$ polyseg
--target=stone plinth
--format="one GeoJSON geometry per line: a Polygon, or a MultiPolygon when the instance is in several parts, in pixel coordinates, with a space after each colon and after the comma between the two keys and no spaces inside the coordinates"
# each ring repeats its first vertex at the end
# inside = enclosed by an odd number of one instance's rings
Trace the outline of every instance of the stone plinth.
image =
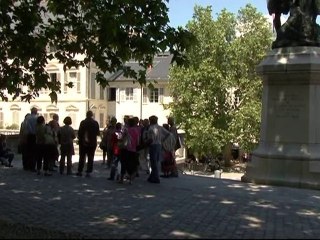
{"type": "Polygon", "coordinates": [[[262,117],[259,147],[253,152],[251,161],[247,166],[246,172],[242,179],[245,182],[251,182],[261,184],[280,185],[298,187],[320,189],[320,48],[316,47],[287,47],[272,50],[257,68],[257,73],[262,76],[263,84],[262,117]]]}

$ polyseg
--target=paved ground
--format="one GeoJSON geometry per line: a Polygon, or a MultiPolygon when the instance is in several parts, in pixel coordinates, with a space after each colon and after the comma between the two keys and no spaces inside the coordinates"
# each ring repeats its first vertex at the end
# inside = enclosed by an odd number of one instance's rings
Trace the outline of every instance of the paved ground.
{"type": "Polygon", "coordinates": [[[320,191],[282,187],[260,186],[239,182],[241,174],[222,174],[222,179],[192,175],[182,175],[178,178],[163,179],[159,185],[146,182],[147,174],[142,174],[134,181],[133,185],[116,183],[106,180],[109,173],[101,164],[101,156],[96,156],[93,177],[89,178],[72,176],[61,176],[57,173],[50,177],[40,176],[22,170],[20,161],[16,160],[13,168],[0,167],[0,220],[26,224],[30,226],[38,226],[70,233],[77,233],[86,238],[115,239],[133,238],[172,239],[222,239],[286,239],[290,238],[301,239],[320,238],[320,191]]]}

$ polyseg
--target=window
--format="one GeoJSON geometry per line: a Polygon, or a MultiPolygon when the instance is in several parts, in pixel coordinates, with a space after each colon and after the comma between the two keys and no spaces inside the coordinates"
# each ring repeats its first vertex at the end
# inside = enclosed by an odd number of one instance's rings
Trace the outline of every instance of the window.
{"type": "MultiPolygon", "coordinates": [[[[49,78],[49,82],[55,82],[60,81],[60,74],[57,72],[50,71],[52,72],[48,72],[49,78]]],[[[44,89],[44,87],[42,91],[39,92],[45,94],[49,93],[49,89],[44,89]]]]}
{"type": "Polygon", "coordinates": [[[107,93],[108,97],[108,101],[116,101],[116,88],[108,88],[108,93],[107,91],[108,95],[107,93]]]}
{"type": "Polygon", "coordinates": [[[157,103],[159,100],[159,91],[156,87],[155,89],[151,90],[150,93],[149,101],[155,103],[157,103]]]}
{"type": "Polygon", "coordinates": [[[15,124],[19,126],[20,124],[20,114],[21,108],[18,106],[20,105],[14,104],[10,106],[10,110],[12,113],[12,123],[10,124],[15,124]]]}
{"type": "Polygon", "coordinates": [[[50,81],[53,82],[57,81],[57,73],[49,73],[50,81]]]}
{"type": "Polygon", "coordinates": [[[20,125],[19,116],[19,111],[16,111],[16,110],[12,112],[12,116],[13,122],[11,123],[18,125],[19,126],[20,125]]]}
{"type": "Polygon", "coordinates": [[[162,103],[163,101],[163,88],[155,88],[152,90],[150,90],[149,101],[152,103],[162,103]]]}
{"type": "Polygon", "coordinates": [[[64,93],[73,92],[79,93],[81,92],[80,87],[80,73],[76,71],[69,71],[65,76],[65,82],[64,89],[64,93]],[[67,85],[68,83],[72,83],[73,85],[72,89],[71,87],[70,89],[67,85]]]}
{"type": "Polygon", "coordinates": [[[131,100],[132,102],[133,98],[133,88],[126,88],[125,91],[125,99],[126,101],[130,101],[131,100]]]}

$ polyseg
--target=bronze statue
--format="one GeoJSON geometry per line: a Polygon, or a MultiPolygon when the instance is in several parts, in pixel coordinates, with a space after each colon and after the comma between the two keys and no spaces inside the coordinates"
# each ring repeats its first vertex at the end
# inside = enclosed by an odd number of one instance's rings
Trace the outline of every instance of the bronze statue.
{"type": "Polygon", "coordinates": [[[320,13],[320,0],[267,0],[267,5],[269,14],[274,16],[273,23],[277,34],[277,38],[273,43],[272,48],[288,47],[293,46],[320,46],[320,26],[316,22],[317,17],[320,13]],[[282,26],[280,21],[281,14],[287,14],[290,13],[289,17],[286,22],[282,26]]]}

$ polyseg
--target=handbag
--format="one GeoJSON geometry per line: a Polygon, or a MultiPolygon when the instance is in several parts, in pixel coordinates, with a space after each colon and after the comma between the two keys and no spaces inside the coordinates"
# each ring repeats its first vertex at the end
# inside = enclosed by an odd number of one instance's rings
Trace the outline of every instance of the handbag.
{"type": "Polygon", "coordinates": [[[56,144],[54,138],[51,134],[47,133],[46,132],[44,136],[45,142],[45,144],[48,145],[55,145],[56,144]]]}
{"type": "Polygon", "coordinates": [[[105,150],[106,148],[106,144],[104,140],[105,139],[102,139],[99,145],[99,147],[101,150],[105,150]]]}
{"type": "Polygon", "coordinates": [[[120,139],[118,139],[118,146],[120,149],[124,149],[131,143],[130,136],[128,133],[124,133],[120,139]]]}

